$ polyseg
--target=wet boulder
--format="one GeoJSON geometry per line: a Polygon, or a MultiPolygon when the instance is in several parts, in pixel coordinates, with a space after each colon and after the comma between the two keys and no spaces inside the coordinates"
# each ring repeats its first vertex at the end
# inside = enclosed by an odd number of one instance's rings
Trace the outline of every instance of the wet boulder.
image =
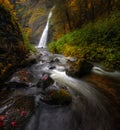
{"type": "Polygon", "coordinates": [[[74,61],[68,60],[66,64],[66,74],[72,77],[76,77],[79,78],[91,72],[91,70],[93,66],[92,64],[84,60],[76,61],[74,61]]]}
{"type": "Polygon", "coordinates": [[[0,130],[22,130],[28,120],[32,114],[35,108],[34,97],[30,96],[22,96],[24,97],[19,98],[21,97],[17,97],[13,99],[9,100],[6,100],[8,101],[3,103],[7,103],[6,104],[2,104],[4,105],[8,107],[9,108],[7,108],[1,113],[0,114],[0,130]],[[11,108],[10,105],[7,105],[10,104],[11,104],[11,108]]]}
{"type": "Polygon", "coordinates": [[[9,88],[13,88],[26,87],[31,86],[33,83],[34,78],[32,74],[28,71],[24,69],[23,69],[19,71],[18,71],[14,74],[13,75],[10,80],[6,83],[6,86],[9,88]]]}
{"type": "Polygon", "coordinates": [[[43,90],[48,87],[52,85],[54,82],[54,80],[48,75],[50,74],[43,74],[41,78],[41,80],[40,78],[38,84],[37,82],[37,87],[39,87],[43,89],[43,90]]]}

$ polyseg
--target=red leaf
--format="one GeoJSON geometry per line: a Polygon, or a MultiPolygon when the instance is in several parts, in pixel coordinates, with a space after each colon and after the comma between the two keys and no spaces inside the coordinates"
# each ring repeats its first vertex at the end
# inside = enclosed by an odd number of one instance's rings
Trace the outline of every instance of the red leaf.
{"type": "Polygon", "coordinates": [[[16,126],[17,122],[16,121],[12,121],[11,124],[13,127],[16,126]]]}
{"type": "Polygon", "coordinates": [[[21,80],[26,81],[27,81],[27,78],[25,77],[21,80]]]}
{"type": "Polygon", "coordinates": [[[0,117],[0,121],[2,121],[6,119],[6,116],[5,115],[1,115],[0,117]]]}
{"type": "Polygon", "coordinates": [[[21,113],[21,116],[25,116],[27,113],[24,109],[21,113]]]}
{"type": "Polygon", "coordinates": [[[48,77],[45,75],[42,77],[42,80],[47,80],[48,77]]]}
{"type": "Polygon", "coordinates": [[[3,123],[4,122],[0,121],[0,127],[3,127],[3,123]]]}

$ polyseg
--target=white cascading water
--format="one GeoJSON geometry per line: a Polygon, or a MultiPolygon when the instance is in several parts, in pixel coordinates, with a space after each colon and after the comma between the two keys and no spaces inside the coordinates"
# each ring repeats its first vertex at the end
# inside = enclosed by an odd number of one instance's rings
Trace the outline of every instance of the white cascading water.
{"type": "Polygon", "coordinates": [[[66,86],[77,92],[82,94],[83,95],[89,100],[96,104],[97,103],[99,103],[97,99],[98,98],[95,98],[98,93],[97,92],[94,88],[90,87],[91,86],[81,80],[78,80],[68,76],[65,72],[61,72],[55,69],[51,71],[51,78],[53,79],[57,82],[66,86]]]}
{"type": "Polygon", "coordinates": [[[48,19],[46,25],[44,29],[41,37],[38,45],[38,48],[45,48],[46,46],[48,33],[49,26],[49,22],[52,15],[52,10],[51,10],[48,16],[48,19]]]}
{"type": "Polygon", "coordinates": [[[118,71],[108,72],[99,67],[95,66],[92,68],[92,72],[100,75],[112,77],[118,79],[120,79],[120,72],[118,71]]]}

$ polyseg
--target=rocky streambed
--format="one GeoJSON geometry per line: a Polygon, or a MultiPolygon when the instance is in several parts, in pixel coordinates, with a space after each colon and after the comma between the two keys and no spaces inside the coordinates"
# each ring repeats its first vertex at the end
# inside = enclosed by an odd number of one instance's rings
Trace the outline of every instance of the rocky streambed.
{"type": "Polygon", "coordinates": [[[73,69],[71,69],[71,62],[74,62],[75,59],[62,56],[63,55],[53,54],[49,53],[46,49],[40,48],[42,49],[38,49],[39,56],[36,63],[29,67],[19,70],[12,75],[9,81],[6,82],[3,88],[0,92],[0,129],[3,130],[57,130],[118,130],[120,127],[119,123],[120,119],[120,94],[120,86],[119,73],[108,72],[98,67],[97,69],[90,65],[90,69],[87,71],[87,75],[82,72],[82,76],[77,72],[73,72],[73,69]]]}

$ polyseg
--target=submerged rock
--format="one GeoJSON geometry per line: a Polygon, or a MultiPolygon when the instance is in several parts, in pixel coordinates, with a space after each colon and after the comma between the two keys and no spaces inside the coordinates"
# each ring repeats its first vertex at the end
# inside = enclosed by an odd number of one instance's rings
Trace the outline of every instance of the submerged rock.
{"type": "Polygon", "coordinates": [[[84,60],[76,61],[74,61],[68,60],[66,64],[66,74],[73,77],[78,77],[79,78],[91,72],[91,70],[93,66],[92,64],[84,60]]]}

